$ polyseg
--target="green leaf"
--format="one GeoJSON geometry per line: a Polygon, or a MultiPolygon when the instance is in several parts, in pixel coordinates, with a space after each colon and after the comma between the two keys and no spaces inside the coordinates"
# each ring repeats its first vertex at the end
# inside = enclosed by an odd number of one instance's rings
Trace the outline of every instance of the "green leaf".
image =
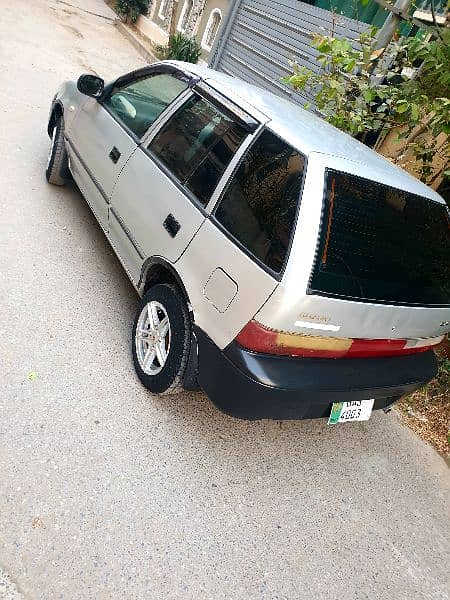
{"type": "Polygon", "coordinates": [[[397,103],[396,109],[399,114],[401,114],[407,112],[410,108],[410,107],[406,101],[401,101],[397,103]]]}
{"type": "Polygon", "coordinates": [[[420,113],[418,105],[414,104],[412,104],[411,107],[411,116],[413,120],[417,121],[419,118],[420,113]]]}
{"type": "Polygon", "coordinates": [[[366,102],[370,102],[374,99],[374,95],[371,89],[367,88],[368,89],[363,90],[363,96],[366,101],[366,102]]]}
{"type": "Polygon", "coordinates": [[[356,60],[354,59],[352,59],[347,62],[346,61],[345,68],[346,72],[350,72],[354,69],[356,65],[356,60]]]}
{"type": "Polygon", "coordinates": [[[31,371],[27,376],[28,380],[32,381],[36,380],[38,376],[37,372],[33,371],[31,371]]]}

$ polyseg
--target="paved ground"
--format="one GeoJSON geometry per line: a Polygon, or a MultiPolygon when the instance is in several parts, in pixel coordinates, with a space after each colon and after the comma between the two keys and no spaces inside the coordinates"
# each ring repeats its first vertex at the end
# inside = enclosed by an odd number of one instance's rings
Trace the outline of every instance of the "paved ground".
{"type": "MultiPolygon", "coordinates": [[[[323,422],[275,423],[243,423],[218,413],[201,393],[163,400],[149,395],[137,382],[130,359],[129,334],[137,297],[82,198],[74,188],[59,189],[47,185],[43,176],[48,144],[45,131],[48,104],[60,81],[90,69],[109,77],[142,64],[142,60],[106,19],[55,1],[34,0],[18,9],[6,8],[0,11],[0,183],[1,230],[0,245],[0,341],[2,385],[0,412],[0,587],[4,596],[36,599],[209,598],[245,599],[318,598],[444,599],[449,597],[449,470],[440,457],[400,423],[395,414],[376,414],[369,423],[328,429],[323,422]]],[[[78,7],[108,15],[100,0],[78,0],[78,7]]]]}

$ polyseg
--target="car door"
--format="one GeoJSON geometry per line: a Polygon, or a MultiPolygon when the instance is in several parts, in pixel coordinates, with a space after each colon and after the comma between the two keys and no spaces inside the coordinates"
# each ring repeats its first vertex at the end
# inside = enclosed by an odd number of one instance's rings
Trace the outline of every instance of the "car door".
{"type": "Polygon", "coordinates": [[[236,114],[216,95],[207,94],[204,83],[202,89],[198,86],[186,97],[175,103],[161,126],[150,134],[146,142],[136,149],[119,177],[112,196],[109,227],[112,241],[124,261],[133,281],[138,282],[144,260],[155,255],[175,263],[202,224],[206,216],[205,207],[213,196],[218,183],[233,157],[257,123],[236,114]]]}
{"type": "Polygon", "coordinates": [[[121,170],[149,128],[176,97],[187,89],[190,80],[181,72],[168,66],[156,68],[145,68],[123,76],[107,87],[101,99],[89,98],[80,109],[70,129],[68,148],[72,170],[76,181],[82,190],[103,228],[107,230],[110,198],[115,184],[121,170]]]}
{"type": "MultiPolygon", "coordinates": [[[[195,323],[222,349],[227,346],[270,298],[280,281],[288,255],[296,220],[306,161],[303,155],[267,128],[257,131],[249,146],[236,156],[237,162],[231,172],[225,174],[226,182],[217,202],[212,201],[208,207],[211,214],[177,263],[177,269],[186,286],[192,306],[195,307],[195,323]]],[[[274,315],[282,308],[273,302],[270,309],[274,315]]]]}

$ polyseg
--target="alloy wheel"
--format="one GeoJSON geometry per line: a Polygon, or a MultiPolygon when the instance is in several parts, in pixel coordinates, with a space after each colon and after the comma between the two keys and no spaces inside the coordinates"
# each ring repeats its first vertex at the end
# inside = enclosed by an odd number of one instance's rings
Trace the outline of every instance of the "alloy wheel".
{"type": "Polygon", "coordinates": [[[171,328],[167,312],[164,306],[160,303],[156,301],[151,301],[146,304],[142,310],[137,323],[135,335],[135,342],[137,358],[142,369],[147,375],[155,375],[161,371],[165,364],[170,350],[171,334],[171,328]]]}

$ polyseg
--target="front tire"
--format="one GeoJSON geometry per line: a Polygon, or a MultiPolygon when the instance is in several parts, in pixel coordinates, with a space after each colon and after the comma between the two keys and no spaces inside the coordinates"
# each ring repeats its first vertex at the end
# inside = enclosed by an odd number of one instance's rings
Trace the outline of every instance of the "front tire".
{"type": "Polygon", "coordinates": [[[142,299],[138,308],[133,327],[132,348],[133,360],[136,372],[142,384],[154,394],[166,395],[180,393],[183,389],[182,383],[189,355],[191,339],[191,324],[188,310],[182,294],[175,285],[163,284],[157,284],[148,290],[142,299]]]}
{"type": "Polygon", "coordinates": [[[59,117],[53,129],[50,148],[48,158],[46,172],[46,178],[49,183],[60,186],[64,185],[69,177],[68,160],[64,140],[64,122],[62,117],[59,117]]]}

